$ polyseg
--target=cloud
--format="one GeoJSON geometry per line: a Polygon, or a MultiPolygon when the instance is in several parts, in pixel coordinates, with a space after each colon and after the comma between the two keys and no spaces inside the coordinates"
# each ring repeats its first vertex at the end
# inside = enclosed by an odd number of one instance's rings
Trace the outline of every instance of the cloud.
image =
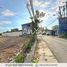
{"type": "Polygon", "coordinates": [[[3,26],[10,25],[12,22],[8,20],[0,20],[0,26],[3,26]]]}
{"type": "MultiPolygon", "coordinates": [[[[38,8],[41,7],[39,8],[44,8],[48,7],[48,6],[52,0],[47,0],[49,1],[45,0],[46,1],[42,0],[33,0],[33,6],[38,8]]],[[[30,4],[29,0],[27,0],[28,4],[30,4]]]]}
{"type": "Polygon", "coordinates": [[[63,6],[65,4],[63,3],[67,1],[67,0],[59,0],[60,4],[58,5],[63,6]]]}
{"type": "Polygon", "coordinates": [[[36,7],[43,7],[41,8],[45,7],[44,8],[48,6],[50,3],[50,1],[46,1],[46,2],[42,0],[41,1],[37,0],[34,0],[33,5],[36,7]]]}
{"type": "Polygon", "coordinates": [[[8,9],[7,9],[4,11],[0,13],[4,16],[8,16],[6,17],[11,16],[15,16],[17,14],[8,9]]]}
{"type": "Polygon", "coordinates": [[[54,14],[58,14],[59,10],[59,6],[63,6],[65,4],[63,2],[67,1],[65,0],[56,0],[56,2],[52,5],[51,10],[52,12],[49,13],[54,14]]]}

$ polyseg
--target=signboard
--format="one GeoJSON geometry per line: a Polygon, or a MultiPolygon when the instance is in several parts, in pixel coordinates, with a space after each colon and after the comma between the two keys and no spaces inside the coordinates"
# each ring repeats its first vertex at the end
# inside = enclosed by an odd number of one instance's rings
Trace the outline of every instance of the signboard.
{"type": "Polygon", "coordinates": [[[65,18],[59,18],[59,34],[62,34],[67,33],[67,17],[65,18]]]}

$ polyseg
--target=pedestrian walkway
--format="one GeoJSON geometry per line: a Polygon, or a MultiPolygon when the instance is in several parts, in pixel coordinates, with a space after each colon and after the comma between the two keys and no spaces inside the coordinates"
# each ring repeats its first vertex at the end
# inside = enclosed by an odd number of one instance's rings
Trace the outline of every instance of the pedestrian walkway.
{"type": "Polygon", "coordinates": [[[35,57],[38,61],[38,63],[57,63],[57,61],[54,56],[50,50],[47,46],[46,44],[41,37],[38,37],[38,41],[39,39],[37,46],[36,52],[35,53],[35,57]]]}

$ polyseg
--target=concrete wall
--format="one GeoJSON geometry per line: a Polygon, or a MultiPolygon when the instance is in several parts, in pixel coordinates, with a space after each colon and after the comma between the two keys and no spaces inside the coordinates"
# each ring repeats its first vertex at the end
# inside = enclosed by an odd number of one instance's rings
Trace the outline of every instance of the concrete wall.
{"type": "Polygon", "coordinates": [[[14,32],[2,33],[2,36],[18,36],[22,35],[22,31],[18,31],[20,32],[14,32]]]}

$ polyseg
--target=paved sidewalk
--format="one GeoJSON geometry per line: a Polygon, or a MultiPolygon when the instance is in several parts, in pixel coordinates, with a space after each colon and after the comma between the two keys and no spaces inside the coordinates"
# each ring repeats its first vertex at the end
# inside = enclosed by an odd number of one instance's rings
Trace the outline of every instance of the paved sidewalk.
{"type": "Polygon", "coordinates": [[[39,43],[38,41],[37,48],[35,54],[35,58],[37,59],[36,62],[38,59],[38,63],[57,63],[57,61],[54,56],[50,50],[47,46],[46,44],[41,37],[38,37],[39,43]]]}

